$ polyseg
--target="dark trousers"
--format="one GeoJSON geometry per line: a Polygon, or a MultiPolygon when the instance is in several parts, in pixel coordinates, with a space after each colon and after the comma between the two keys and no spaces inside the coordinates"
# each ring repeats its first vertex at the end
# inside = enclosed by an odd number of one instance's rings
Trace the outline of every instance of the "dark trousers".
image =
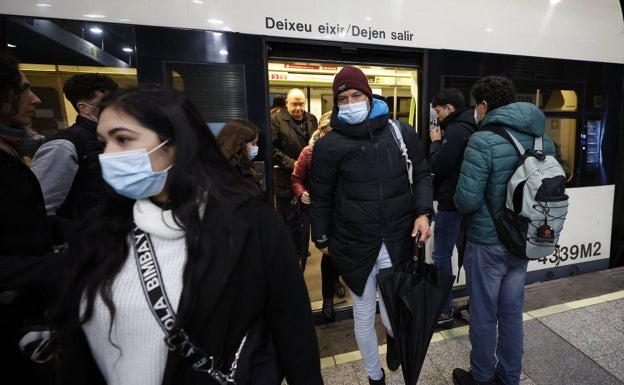
{"type": "Polygon", "coordinates": [[[301,226],[300,249],[299,258],[300,256],[302,270],[305,270],[306,263],[309,251],[310,237],[310,216],[309,214],[310,206],[302,203],[298,203],[301,208],[301,218],[302,222],[301,226]]]}
{"type": "Polygon", "coordinates": [[[339,277],[339,273],[329,255],[323,254],[321,262],[321,268],[322,290],[322,295],[324,299],[329,298],[333,298],[335,289],[335,283],[339,277]]]}
{"type": "MultiPolygon", "coordinates": [[[[291,237],[292,242],[295,248],[297,258],[300,259],[302,254],[302,249],[301,245],[303,221],[300,204],[295,199],[293,203],[293,198],[282,197],[276,196],[275,198],[277,211],[283,218],[291,237]]],[[[306,250],[306,258],[307,256],[307,248],[306,250]]]]}

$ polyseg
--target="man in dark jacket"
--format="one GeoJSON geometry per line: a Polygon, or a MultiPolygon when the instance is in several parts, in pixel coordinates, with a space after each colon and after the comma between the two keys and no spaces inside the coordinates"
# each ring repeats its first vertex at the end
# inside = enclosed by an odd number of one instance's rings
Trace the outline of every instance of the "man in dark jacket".
{"type": "Polygon", "coordinates": [[[458,368],[453,371],[453,380],[455,385],[491,384],[518,385],[522,367],[523,343],[523,318],[524,287],[528,261],[516,257],[503,246],[498,238],[493,219],[500,216],[506,199],[507,183],[516,168],[518,158],[515,148],[508,140],[487,128],[504,126],[525,148],[532,148],[535,137],[544,136],[544,153],[555,155],[554,143],[545,135],[545,117],[542,111],[534,104],[517,102],[517,94],[510,79],[498,76],[488,76],[477,81],[472,89],[477,117],[480,122],[480,130],[469,138],[454,199],[455,205],[460,212],[467,216],[468,224],[464,264],[470,298],[470,339],[472,347],[470,358],[471,372],[458,368]]]}
{"type": "Polygon", "coordinates": [[[75,124],[56,135],[38,149],[33,159],[31,168],[39,180],[44,196],[47,214],[72,221],[79,221],[88,210],[102,200],[104,187],[98,156],[103,150],[96,133],[99,104],[104,96],[119,87],[109,76],[97,74],[80,74],[72,77],[65,82],[63,89],[65,95],[75,109],[78,115],[75,124]]]}
{"type": "Polygon", "coordinates": [[[271,117],[272,156],[274,168],[274,188],[276,208],[284,220],[290,232],[299,260],[307,258],[309,239],[309,223],[305,224],[300,206],[291,188],[291,175],[293,171],[295,162],[303,148],[307,145],[311,136],[318,127],[317,118],[306,111],[306,97],[302,90],[294,88],[288,92],[286,100],[286,108],[281,110],[271,117]]]}
{"type": "MultiPolygon", "coordinates": [[[[465,99],[461,91],[456,88],[448,88],[442,90],[432,98],[431,103],[438,116],[439,125],[430,131],[431,144],[429,154],[432,172],[434,173],[434,198],[437,202],[437,211],[435,215],[435,225],[434,244],[432,256],[433,262],[452,275],[452,253],[458,239],[462,217],[455,207],[453,199],[465,148],[469,137],[478,128],[474,116],[474,110],[465,108],[465,99]]],[[[438,327],[447,328],[453,325],[452,295],[449,296],[438,322],[438,327]]]]}
{"type": "Polygon", "coordinates": [[[0,258],[0,355],[0,384],[49,384],[53,383],[51,368],[33,363],[20,352],[18,342],[24,334],[24,327],[42,322],[44,309],[44,290],[39,284],[48,277],[58,273],[47,270],[43,255],[53,251],[40,187],[38,181],[23,160],[28,141],[32,138],[26,131],[35,115],[35,111],[41,100],[31,89],[27,78],[19,69],[17,60],[8,54],[0,52],[0,258]]]}
{"type": "MultiPolygon", "coordinates": [[[[413,169],[413,194],[411,194],[405,159],[389,128],[388,106],[383,100],[373,97],[367,78],[360,69],[348,66],[343,68],[336,76],[333,83],[334,107],[330,123],[333,130],[316,142],[312,157],[310,192],[313,239],[317,248],[331,257],[350,290],[353,306],[355,336],[371,384],[384,384],[385,376],[379,361],[377,338],[374,327],[376,307],[376,275],[380,269],[397,264],[410,258],[413,251],[414,236],[420,232],[420,241],[425,242],[430,236],[429,218],[433,211],[431,177],[424,148],[413,128],[406,124],[401,124],[401,131],[413,169]]],[[[384,303],[380,296],[379,304],[382,320],[388,332],[388,368],[396,370],[399,364],[384,303]]]]}

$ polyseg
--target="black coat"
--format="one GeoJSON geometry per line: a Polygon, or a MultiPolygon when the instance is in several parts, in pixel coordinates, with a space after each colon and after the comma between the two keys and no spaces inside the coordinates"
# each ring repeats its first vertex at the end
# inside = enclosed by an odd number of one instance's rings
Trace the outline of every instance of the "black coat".
{"type": "Polygon", "coordinates": [[[272,117],[271,122],[272,157],[273,165],[277,166],[274,170],[274,192],[276,196],[287,198],[292,198],[294,194],[291,187],[291,175],[294,168],[294,164],[303,148],[307,145],[311,136],[318,127],[317,120],[315,116],[306,112],[303,118],[305,124],[303,129],[296,123],[286,109],[282,109],[272,117]]]}
{"type": "MultiPolygon", "coordinates": [[[[247,330],[260,316],[265,316],[272,334],[280,363],[289,384],[322,385],[319,353],[308,295],[292,244],[282,221],[269,204],[257,200],[233,211],[231,219],[235,232],[225,241],[220,242],[216,249],[216,264],[203,274],[197,287],[190,287],[185,283],[183,291],[190,290],[197,292],[197,304],[191,314],[183,314],[185,331],[210,355],[231,359],[247,330]]],[[[79,328],[65,334],[58,383],[63,385],[78,384],[102,384],[103,380],[95,365],[82,330],[79,328]]],[[[194,371],[190,363],[185,361],[175,352],[170,352],[165,369],[163,385],[216,384],[207,374],[194,371]]],[[[204,216],[207,228],[219,228],[212,215],[209,211],[204,216]]],[[[271,384],[264,378],[254,378],[254,384],[271,384]]],[[[78,303],[73,310],[77,318],[78,312],[78,303]]]]}
{"type": "Polygon", "coordinates": [[[435,174],[434,181],[434,197],[438,202],[438,210],[447,211],[456,211],[453,201],[453,197],[459,176],[464,151],[470,135],[475,132],[478,128],[477,124],[474,119],[473,109],[456,110],[439,123],[444,134],[441,141],[432,142],[429,151],[432,172],[435,174]]]}
{"type": "Polygon", "coordinates": [[[50,383],[41,378],[48,376],[45,368],[38,367],[22,355],[17,344],[23,333],[24,326],[42,323],[46,305],[47,283],[53,274],[49,269],[48,260],[44,255],[52,252],[52,243],[41,188],[35,176],[19,157],[14,155],[6,143],[2,142],[0,146],[0,291],[4,300],[0,304],[0,338],[2,345],[0,351],[3,357],[0,367],[0,383],[41,384],[50,383]]]}
{"type": "Polygon", "coordinates": [[[402,135],[413,165],[413,196],[410,192],[405,160],[390,131],[387,114],[366,120],[362,123],[353,125],[344,123],[337,118],[337,110],[335,106],[330,124],[333,130],[315,143],[311,165],[311,179],[310,183],[312,238],[319,248],[328,246],[330,255],[340,273],[351,290],[360,296],[383,243],[387,248],[394,264],[398,263],[410,257],[413,249],[411,234],[415,218],[421,214],[432,214],[432,188],[430,172],[424,148],[414,129],[407,124],[401,123],[402,135]]]}

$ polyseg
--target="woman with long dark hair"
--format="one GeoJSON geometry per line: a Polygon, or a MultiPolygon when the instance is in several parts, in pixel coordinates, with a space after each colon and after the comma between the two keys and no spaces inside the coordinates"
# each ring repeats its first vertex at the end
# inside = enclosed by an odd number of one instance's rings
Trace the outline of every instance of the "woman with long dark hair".
{"type": "Polygon", "coordinates": [[[62,331],[58,375],[62,384],[218,384],[234,376],[239,384],[280,384],[282,372],[289,384],[322,384],[318,347],[306,288],[293,255],[294,249],[280,219],[257,191],[228,164],[198,111],[181,93],[158,86],[140,86],[119,91],[102,101],[97,133],[106,146],[100,158],[104,179],[115,190],[102,208],[86,222],[78,244],[69,246],[76,259],[76,268],[58,317],[58,324],[62,331]]]}
{"type": "Polygon", "coordinates": [[[242,119],[232,119],[225,124],[216,137],[217,142],[222,152],[225,156],[229,164],[237,169],[241,175],[249,178],[258,184],[260,180],[258,172],[254,168],[252,160],[258,155],[258,140],[259,128],[250,121],[242,119]]]}

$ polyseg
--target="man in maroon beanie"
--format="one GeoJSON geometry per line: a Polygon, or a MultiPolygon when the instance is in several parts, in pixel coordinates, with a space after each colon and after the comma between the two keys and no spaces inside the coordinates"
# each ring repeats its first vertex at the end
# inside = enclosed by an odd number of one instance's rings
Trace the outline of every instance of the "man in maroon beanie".
{"type": "MultiPolygon", "coordinates": [[[[412,164],[412,180],[411,191],[406,161],[389,127],[389,110],[385,101],[374,96],[364,73],[356,67],[346,66],[335,76],[333,84],[334,106],[330,123],[333,130],[316,142],[312,156],[310,185],[312,234],[316,247],[331,257],[350,290],[353,307],[355,336],[371,385],[385,384],[385,374],[380,364],[375,326],[376,300],[376,276],[379,270],[405,261],[412,257],[414,237],[420,232],[420,242],[426,242],[431,235],[429,218],[433,213],[433,191],[427,155],[414,129],[406,124],[400,123],[401,134],[412,164]]],[[[388,332],[387,364],[390,370],[396,370],[400,364],[396,347],[384,304],[380,295],[379,300],[381,319],[388,332]]]]}

